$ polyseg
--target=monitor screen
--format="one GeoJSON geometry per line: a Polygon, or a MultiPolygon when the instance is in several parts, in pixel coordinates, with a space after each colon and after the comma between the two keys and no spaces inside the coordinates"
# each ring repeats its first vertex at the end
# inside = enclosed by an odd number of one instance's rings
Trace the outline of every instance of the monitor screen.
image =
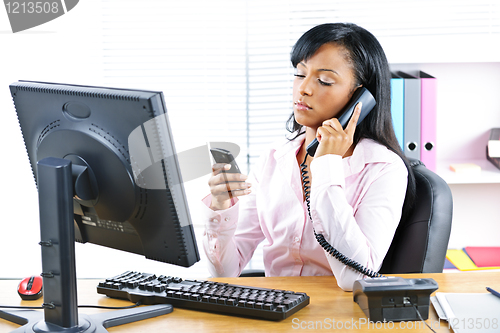
{"type": "Polygon", "coordinates": [[[37,163],[46,158],[57,158],[71,161],[73,168],[84,167],[87,171],[76,180],[73,207],[75,238],[78,242],[95,244],[142,255],[150,259],[177,265],[188,267],[200,260],[169,122],[162,92],[22,81],[9,85],[12,95],[35,180],[38,183],[37,163]]]}

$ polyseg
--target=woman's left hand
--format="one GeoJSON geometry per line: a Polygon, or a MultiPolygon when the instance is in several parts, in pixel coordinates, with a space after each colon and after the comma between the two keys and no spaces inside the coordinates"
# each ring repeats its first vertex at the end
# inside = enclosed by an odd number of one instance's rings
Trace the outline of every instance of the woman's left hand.
{"type": "Polygon", "coordinates": [[[344,156],[353,143],[353,139],[358,119],[360,115],[362,104],[360,101],[356,106],[353,115],[344,130],[337,118],[332,118],[324,121],[321,127],[318,128],[316,132],[316,139],[318,140],[319,144],[314,157],[317,157],[328,154],[332,154],[344,156]]]}

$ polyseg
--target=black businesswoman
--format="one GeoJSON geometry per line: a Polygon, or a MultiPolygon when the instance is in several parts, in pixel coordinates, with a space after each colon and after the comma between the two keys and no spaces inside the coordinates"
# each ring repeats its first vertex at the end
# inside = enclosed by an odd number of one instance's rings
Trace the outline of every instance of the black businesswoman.
{"type": "Polygon", "coordinates": [[[267,276],[334,275],[340,287],[347,291],[352,289],[353,281],[363,275],[332,257],[317,241],[315,234],[321,235],[330,244],[346,256],[373,271],[379,269],[390,245],[399,221],[413,200],[415,183],[412,171],[396,139],[392,125],[390,94],[390,70],[382,47],[370,32],[354,24],[321,24],[306,32],[296,43],[291,52],[291,63],[296,70],[293,86],[293,112],[286,124],[291,136],[272,145],[252,168],[251,175],[227,174],[227,183],[221,172],[225,165],[215,164],[209,181],[210,193],[203,201],[205,225],[204,248],[210,263],[210,271],[215,276],[238,276],[251,258],[257,245],[263,241],[264,265],[267,276]],[[374,95],[377,104],[360,124],[356,124],[363,105],[358,104],[352,117],[344,130],[337,119],[356,90],[364,86],[374,95]],[[306,147],[315,137],[320,142],[314,157],[306,155],[306,147]],[[304,171],[308,175],[310,198],[304,191],[304,171]]]}

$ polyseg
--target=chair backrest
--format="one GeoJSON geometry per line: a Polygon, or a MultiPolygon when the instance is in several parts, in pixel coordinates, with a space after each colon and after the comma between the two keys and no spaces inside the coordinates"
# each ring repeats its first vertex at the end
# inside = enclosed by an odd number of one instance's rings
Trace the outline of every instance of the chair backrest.
{"type": "Polygon", "coordinates": [[[437,273],[443,270],[451,229],[453,205],[451,190],[446,182],[436,174],[425,167],[423,163],[418,160],[410,159],[411,166],[415,175],[416,185],[416,201],[410,213],[406,219],[401,219],[388,252],[383,262],[380,273],[437,273]]]}

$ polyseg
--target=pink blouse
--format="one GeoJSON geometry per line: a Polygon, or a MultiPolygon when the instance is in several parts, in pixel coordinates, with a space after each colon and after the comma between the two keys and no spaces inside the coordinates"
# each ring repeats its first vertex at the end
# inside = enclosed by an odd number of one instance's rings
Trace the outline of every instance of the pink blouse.
{"type": "Polygon", "coordinates": [[[326,253],[315,239],[313,229],[322,234],[330,244],[342,253],[366,267],[378,271],[390,245],[400,218],[407,185],[407,170],[403,162],[397,155],[373,140],[363,139],[356,146],[352,156],[346,158],[336,155],[325,155],[314,159],[310,166],[312,177],[310,202],[313,224],[310,220],[302,193],[301,174],[296,155],[306,136],[302,135],[294,140],[273,145],[259,160],[249,175],[248,182],[252,183],[251,194],[240,197],[233,206],[226,210],[214,211],[210,210],[211,195],[204,198],[203,213],[205,220],[204,248],[210,263],[210,271],[213,276],[237,277],[249,261],[259,243],[264,241],[263,252],[266,276],[288,276],[335,275],[338,285],[345,290],[352,290],[353,282],[363,276],[326,253]]]}

